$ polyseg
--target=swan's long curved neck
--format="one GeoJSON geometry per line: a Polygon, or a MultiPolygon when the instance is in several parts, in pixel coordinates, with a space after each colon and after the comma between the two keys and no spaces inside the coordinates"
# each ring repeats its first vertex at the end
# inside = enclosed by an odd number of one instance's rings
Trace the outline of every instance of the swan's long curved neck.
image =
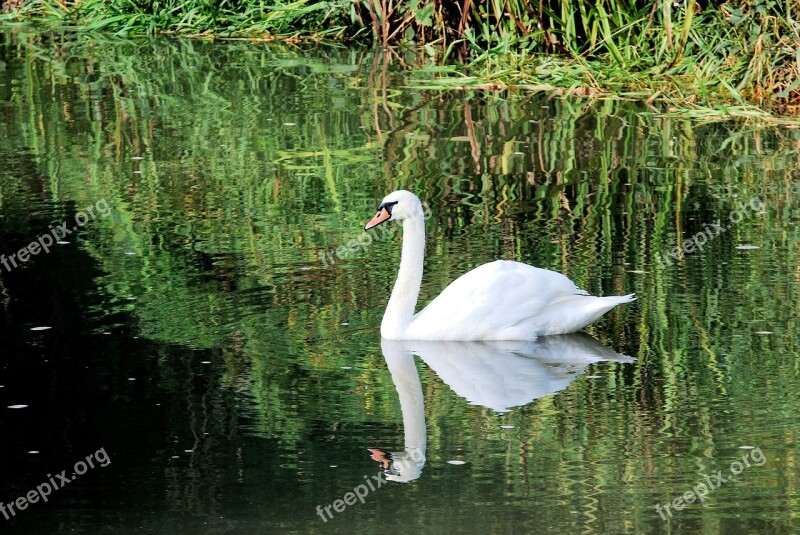
{"type": "Polygon", "coordinates": [[[427,435],[425,418],[424,397],[419,373],[415,365],[414,355],[402,341],[382,340],[381,345],[385,360],[398,394],[402,414],[404,433],[404,447],[412,462],[421,468],[424,464],[427,445],[427,435]]]}
{"type": "Polygon", "coordinates": [[[403,241],[400,265],[397,278],[384,314],[381,326],[381,336],[390,339],[401,339],[413,318],[422,280],[425,239],[424,218],[420,215],[403,220],[403,241]]]}
{"type": "Polygon", "coordinates": [[[414,363],[414,357],[410,354],[398,362],[387,358],[387,363],[397,390],[401,408],[404,431],[404,447],[409,450],[418,450],[424,456],[427,444],[427,437],[424,406],[424,398],[419,373],[414,363]]]}

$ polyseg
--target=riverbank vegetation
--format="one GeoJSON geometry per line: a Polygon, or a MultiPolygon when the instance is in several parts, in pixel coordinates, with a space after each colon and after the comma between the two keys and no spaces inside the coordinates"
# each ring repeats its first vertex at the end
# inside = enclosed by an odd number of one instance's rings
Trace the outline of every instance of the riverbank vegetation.
{"type": "Polygon", "coordinates": [[[75,2],[52,0],[11,0],[4,3],[1,23],[48,25],[88,32],[100,31],[129,36],[165,34],[218,39],[288,40],[313,39],[372,41],[383,46],[419,46],[436,66],[443,67],[431,86],[444,88],[475,87],[496,88],[519,87],[585,95],[611,94],[654,102],[665,100],[678,111],[702,107],[702,114],[733,111],[744,115],[764,112],[796,114],[800,108],[800,0],[732,0],[727,2],[614,0],[542,0],[535,2],[520,0],[414,0],[402,1],[382,0],[294,1],[224,0],[216,2],[197,0],[86,0],[75,2]]]}

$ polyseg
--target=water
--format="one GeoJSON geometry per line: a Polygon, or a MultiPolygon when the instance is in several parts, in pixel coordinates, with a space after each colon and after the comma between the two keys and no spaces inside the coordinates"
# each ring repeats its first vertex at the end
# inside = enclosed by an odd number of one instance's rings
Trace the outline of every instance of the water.
{"type": "Polygon", "coordinates": [[[12,269],[0,268],[0,456],[1,502],[7,506],[47,482],[56,489],[0,520],[3,533],[530,533],[796,533],[800,511],[798,478],[798,217],[800,131],[736,122],[696,122],[654,116],[638,103],[551,99],[537,95],[419,89],[436,78],[419,58],[324,46],[292,47],[194,42],[77,40],[16,30],[0,34],[0,248],[7,258],[64,222],[77,230],[12,269]],[[399,260],[399,234],[393,229],[366,245],[361,228],[386,192],[402,187],[413,190],[430,205],[426,267],[421,300],[428,301],[459,274],[486,261],[506,257],[561,271],[594,294],[638,293],[638,301],[615,310],[582,335],[524,346],[380,344],[379,323],[399,260]],[[678,510],[672,502],[689,492],[693,502],[678,510]],[[677,244],[694,239],[684,254],[674,253],[677,244]]]}

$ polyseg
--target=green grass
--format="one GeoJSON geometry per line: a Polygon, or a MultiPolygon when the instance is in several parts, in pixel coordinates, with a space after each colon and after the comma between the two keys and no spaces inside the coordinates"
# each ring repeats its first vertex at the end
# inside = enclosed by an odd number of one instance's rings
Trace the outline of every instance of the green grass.
{"type": "Polygon", "coordinates": [[[86,0],[62,4],[56,0],[28,0],[17,11],[11,11],[0,20],[9,23],[33,23],[41,25],[66,27],[85,32],[103,31],[125,36],[133,36],[165,34],[198,37],[290,38],[298,34],[341,39],[351,27],[344,16],[350,1],[338,2],[299,0],[288,2],[267,2],[255,0],[224,0],[220,1],[188,0],[139,1],[133,0],[86,0]]]}
{"type": "Polygon", "coordinates": [[[0,17],[0,24],[32,24],[130,36],[166,34],[205,38],[370,40],[385,46],[419,46],[440,65],[457,65],[457,77],[449,71],[439,74],[434,86],[543,89],[584,96],[609,96],[666,101],[676,110],[730,114],[733,109],[745,114],[797,114],[800,101],[800,0],[746,0],[704,3],[687,0],[677,7],[673,0],[642,1],[630,0],[551,0],[536,2],[521,0],[410,0],[403,2],[387,0],[363,0],[268,2],[261,0],[166,0],[160,1],[92,0],[63,4],[55,0],[28,0],[18,9],[0,17]]]}

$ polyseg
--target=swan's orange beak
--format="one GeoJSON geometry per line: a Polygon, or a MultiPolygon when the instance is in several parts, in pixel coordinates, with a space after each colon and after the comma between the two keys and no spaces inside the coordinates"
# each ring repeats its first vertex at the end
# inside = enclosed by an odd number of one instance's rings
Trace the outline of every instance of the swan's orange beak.
{"type": "Polygon", "coordinates": [[[366,231],[372,228],[389,219],[390,219],[391,215],[385,207],[381,207],[375,216],[365,225],[364,230],[366,231]]]}

